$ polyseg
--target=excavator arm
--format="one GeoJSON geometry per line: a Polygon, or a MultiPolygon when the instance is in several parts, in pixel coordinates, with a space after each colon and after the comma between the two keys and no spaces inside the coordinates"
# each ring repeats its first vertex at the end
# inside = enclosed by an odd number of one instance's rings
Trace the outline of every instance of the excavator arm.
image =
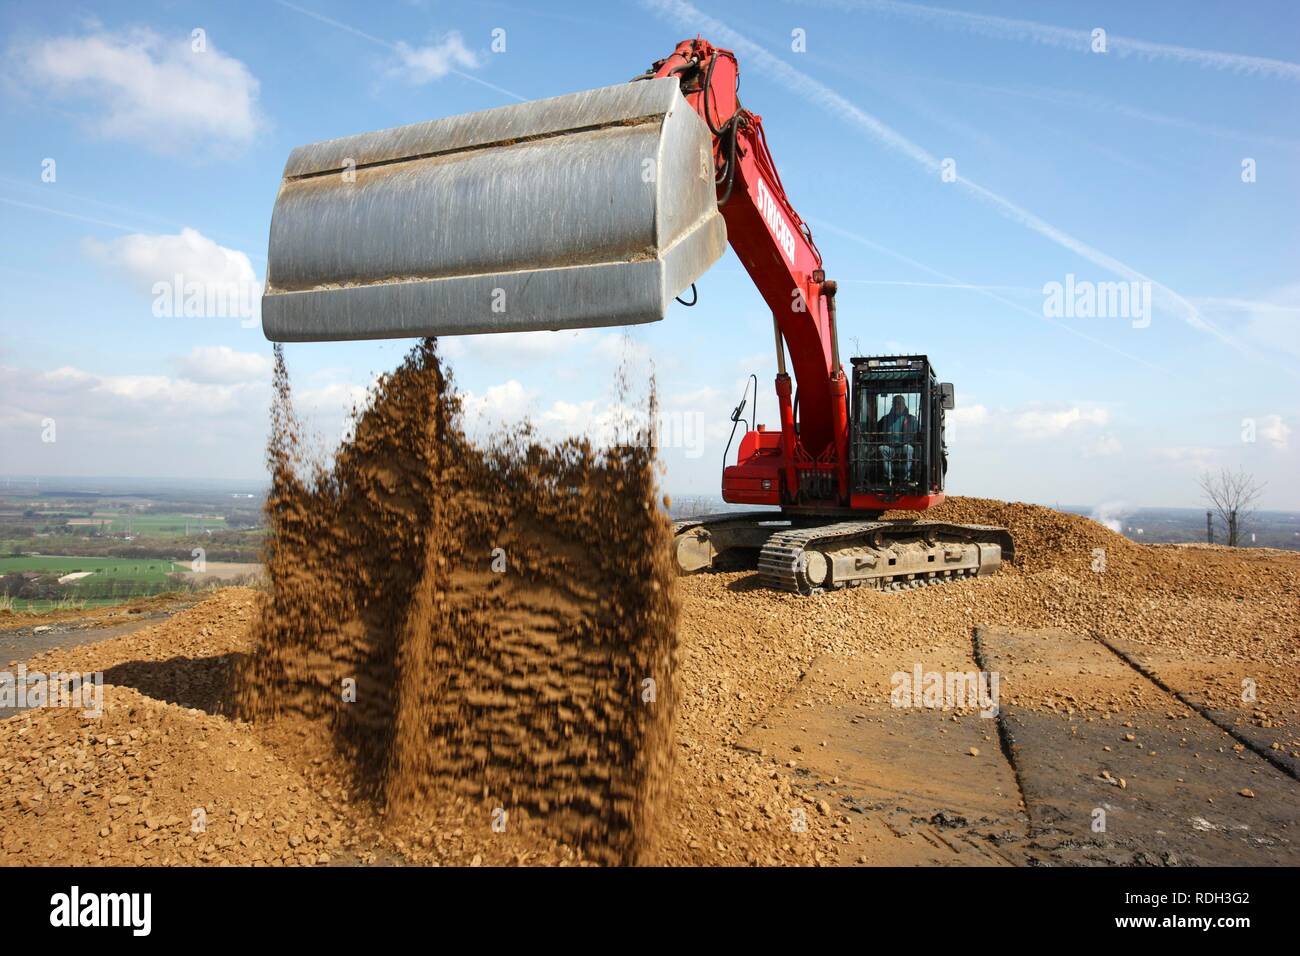
{"type": "Polygon", "coordinates": [[[726,223],[728,241],[773,314],[778,374],[776,381],[780,427],[780,443],[766,455],[754,458],[764,439],[753,432],[741,446],[741,456],[758,464],[729,468],[724,476],[724,499],[741,503],[780,504],[800,501],[806,488],[814,499],[831,505],[848,504],[848,415],[846,379],[839,357],[834,304],[836,284],[826,278],[822,260],[808,227],[791,204],[769,150],[761,117],[743,108],[738,97],[739,66],[734,54],[699,38],[681,42],[671,55],[655,63],[644,77],[678,77],[684,98],[705,122],[712,137],[719,207],[726,223]],[[799,389],[799,428],[796,434],[792,383],[785,360],[787,350],[799,389]],[[784,494],[769,475],[775,462],[762,462],[777,457],[784,494]]]}
{"type": "Polygon", "coordinates": [[[773,313],[780,431],[754,430],[742,440],[738,464],[724,471],[723,496],[729,501],[793,506],[848,507],[846,383],[836,344],[834,293],[809,230],[787,197],[765,139],[761,117],[740,106],[736,56],[699,38],[685,41],[634,82],[302,146],[288,158],[272,218],[262,315],[266,337],[278,341],[318,341],[626,325],[662,319],[672,300],[716,262],[729,242],[773,313]]]}

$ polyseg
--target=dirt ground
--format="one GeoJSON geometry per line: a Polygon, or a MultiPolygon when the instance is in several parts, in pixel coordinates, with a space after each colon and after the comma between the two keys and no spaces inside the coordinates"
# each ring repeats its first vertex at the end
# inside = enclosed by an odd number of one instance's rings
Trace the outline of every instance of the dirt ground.
{"type": "MultiPolygon", "coordinates": [[[[751,571],[680,578],[674,757],[652,862],[673,865],[1110,865],[1288,864],[1300,863],[1300,600],[1300,555],[1285,552],[1134,544],[1085,519],[1027,505],[954,498],[935,517],[1011,527],[1020,561],[993,576],[898,593],[850,590],[806,598],[763,591],[751,571]],[[973,699],[899,702],[898,688],[915,674],[998,675],[997,713],[973,699]]],[[[26,710],[0,724],[0,862],[8,864],[582,864],[593,857],[537,828],[502,822],[491,799],[430,795],[416,830],[394,837],[369,805],[351,798],[335,755],[291,728],[257,726],[223,716],[221,696],[233,668],[249,650],[261,592],[229,587],[159,623],[97,643],[44,651],[27,660],[29,670],[104,671],[106,712],[96,720],[69,709],[26,710]]]]}
{"type": "Polygon", "coordinates": [[[83,630],[99,628],[112,628],[172,612],[182,603],[193,603],[193,599],[179,593],[164,593],[124,604],[84,608],[67,608],[39,611],[0,609],[0,635],[11,636],[54,631],[83,630]]]}

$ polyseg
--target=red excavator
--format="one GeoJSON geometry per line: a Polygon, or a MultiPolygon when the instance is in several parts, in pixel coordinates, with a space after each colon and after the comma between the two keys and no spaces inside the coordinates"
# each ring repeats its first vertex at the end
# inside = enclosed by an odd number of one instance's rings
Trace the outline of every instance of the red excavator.
{"type": "Polygon", "coordinates": [[[744,417],[749,387],[730,419],[745,426],[735,464],[723,466],[722,499],[770,509],[699,516],[675,523],[677,565],[683,573],[754,558],[766,585],[802,594],[851,586],[899,589],[989,573],[1013,557],[1013,538],[1002,528],[913,520],[880,521],[884,511],[922,512],[942,502],[947,464],[943,414],[954,407],[953,386],[938,381],[926,355],[853,357],[851,380],[840,363],[835,292],[809,228],[791,205],[767,145],[761,117],[743,108],[738,97],[739,67],[734,54],[698,38],[686,41],[630,83],[298,147],[289,157],[273,215],[262,313],[265,335],[274,341],[319,341],[617,326],[656,321],[720,257],[728,241],[773,313],[778,426],[774,431],[744,417]]]}

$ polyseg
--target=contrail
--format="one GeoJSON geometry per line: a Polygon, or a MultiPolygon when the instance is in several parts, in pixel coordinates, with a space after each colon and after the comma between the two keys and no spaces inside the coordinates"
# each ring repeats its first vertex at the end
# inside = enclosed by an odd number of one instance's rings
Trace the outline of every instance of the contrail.
{"type": "MultiPolygon", "coordinates": [[[[68,192],[60,186],[57,193],[59,200],[68,200],[95,205],[132,216],[181,229],[187,227],[187,223],[98,199],[68,192]]],[[[0,197],[0,201],[68,218],[72,218],[129,232],[148,233],[147,227],[134,227],[64,211],[54,208],[17,201],[0,197]]],[[[50,187],[46,185],[36,185],[0,175],[0,184],[16,187],[29,192],[44,192],[50,196],[50,187]]],[[[244,246],[255,244],[246,238],[204,231],[203,235],[244,246]]],[[[265,257],[252,253],[245,253],[251,257],[265,261],[265,257]]]]}
{"type": "Polygon", "coordinates": [[[1269,302],[1232,298],[1213,297],[1196,299],[1197,304],[1209,311],[1267,312],[1278,313],[1300,313],[1300,306],[1292,306],[1269,302]]]}
{"type": "MultiPolygon", "coordinates": [[[[930,288],[985,292],[1009,292],[1030,295],[1041,296],[1041,290],[1036,288],[1020,286],[976,284],[958,281],[928,282],[896,280],[845,278],[837,275],[837,281],[841,284],[855,284],[879,286],[930,288]]],[[[834,231],[835,227],[827,227],[834,231]]]]}
{"type": "Polygon", "coordinates": [[[1108,351],[1157,371],[1168,373],[1168,369],[1115,347],[1104,341],[1091,336],[1068,324],[1045,316],[1041,311],[1035,311],[997,293],[995,286],[985,286],[969,283],[957,277],[941,271],[869,239],[863,235],[814,218],[811,222],[819,229],[845,238],[900,261],[937,278],[944,280],[948,287],[961,288],[979,293],[1007,307],[1037,320],[1046,322],[1108,351]]]}
{"type": "Polygon", "coordinates": [[[1022,88],[990,85],[930,77],[930,81],[935,84],[999,96],[1019,97],[1061,106],[1080,107],[1101,113],[1116,114],[1147,124],[1163,126],[1211,137],[1232,139],[1274,145],[1293,150],[1300,149],[1300,140],[1209,124],[1136,107],[1094,95],[1048,87],[1022,88]]]}
{"type": "Polygon", "coordinates": [[[28,203],[0,196],[0,203],[30,210],[38,211],[91,224],[110,228],[130,233],[142,231],[136,227],[83,215],[37,204],[28,203]]]}
{"type": "MultiPolygon", "coordinates": [[[[395,52],[401,52],[398,45],[312,10],[297,5],[286,0],[274,0],[280,5],[295,12],[354,35],[395,52]]],[[[449,67],[449,73],[478,84],[519,101],[524,102],[526,98],[471,74],[449,67]]]]}
{"type": "MultiPolygon", "coordinates": [[[[0,197],[0,203],[99,226],[110,228],[131,234],[148,235],[147,230],[141,227],[133,226],[63,210],[43,205],[25,202],[6,197],[0,197]]],[[[265,257],[254,254],[242,253],[252,259],[265,261],[265,257]]],[[[241,250],[231,250],[237,252],[241,250]]]]}
{"type": "MultiPolygon", "coordinates": [[[[642,0],[645,6],[689,29],[702,28],[782,80],[825,110],[851,123],[891,149],[907,157],[937,177],[942,168],[941,160],[825,85],[791,66],[761,46],[683,0],[642,0]]],[[[1212,335],[1239,351],[1245,351],[1240,344],[1203,317],[1193,305],[1175,291],[1113,257],[1074,237],[999,194],[967,178],[956,175],[954,182],[1007,218],[1033,231],[1099,267],[1133,282],[1150,283],[1153,295],[1162,308],[1177,315],[1192,327],[1212,335]]]]}
{"type": "MultiPolygon", "coordinates": [[[[933,24],[946,29],[956,29],[994,38],[1029,41],[1034,43],[1087,53],[1092,53],[1092,31],[1064,28],[1033,21],[960,11],[892,0],[795,0],[800,2],[843,9],[891,14],[933,24]]],[[[1183,63],[1223,71],[1296,81],[1300,79],[1300,63],[1272,58],[1187,47],[1112,35],[1107,31],[1106,43],[1108,52],[1124,56],[1136,56],[1147,60],[1183,63]]]]}

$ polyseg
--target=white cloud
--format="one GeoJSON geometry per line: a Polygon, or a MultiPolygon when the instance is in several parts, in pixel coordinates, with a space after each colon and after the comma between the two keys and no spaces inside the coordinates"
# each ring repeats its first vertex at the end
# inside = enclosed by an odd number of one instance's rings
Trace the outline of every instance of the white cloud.
{"type": "Polygon", "coordinates": [[[296,390],[293,394],[294,410],[304,422],[317,431],[323,431],[326,441],[332,441],[336,435],[341,438],[351,433],[355,410],[365,409],[370,401],[371,389],[364,386],[342,382],[337,382],[314,388],[296,390]]]}
{"type": "Polygon", "coordinates": [[[1198,467],[1218,457],[1218,451],[1212,448],[1196,446],[1169,446],[1153,449],[1153,453],[1157,458],[1167,461],[1179,463],[1190,463],[1198,467]]]}
{"type": "Polygon", "coordinates": [[[489,387],[481,395],[468,390],[462,394],[462,410],[468,426],[482,425],[493,427],[503,424],[512,424],[521,421],[526,415],[532,396],[519,381],[511,379],[503,383],[489,387]]]}
{"type": "Polygon", "coordinates": [[[540,384],[553,387],[560,382],[570,383],[587,392],[590,381],[614,382],[622,369],[627,382],[647,381],[654,370],[663,373],[676,365],[674,355],[654,354],[644,342],[625,332],[595,328],[553,331],[548,330],[449,336],[439,338],[439,350],[460,371],[469,374],[476,370],[494,376],[502,373],[503,367],[508,367],[508,374],[532,386],[540,384]]]}
{"type": "Polygon", "coordinates": [[[676,393],[665,391],[662,395],[662,403],[665,407],[676,408],[686,408],[697,410],[716,406],[723,401],[723,394],[720,389],[710,386],[704,386],[691,391],[676,393]]]}
{"type": "Polygon", "coordinates": [[[540,420],[543,435],[555,441],[572,436],[586,436],[596,447],[605,447],[632,441],[637,434],[645,431],[648,420],[647,409],[615,401],[586,400],[575,403],[559,400],[541,413],[540,420]]]}
{"type": "Polygon", "coordinates": [[[988,409],[982,403],[966,406],[960,406],[945,413],[945,422],[961,427],[981,425],[987,423],[990,418],[988,409]]]}
{"type": "Polygon", "coordinates": [[[593,344],[601,334],[586,330],[567,330],[561,331],[539,330],[535,331],[448,336],[439,339],[439,347],[448,358],[455,359],[473,358],[496,362],[532,363],[552,356],[570,355],[580,346],[593,344]]]}
{"type": "Polygon", "coordinates": [[[593,354],[597,357],[618,365],[648,368],[653,358],[648,344],[633,336],[632,332],[605,332],[598,335],[592,345],[593,354]]]}
{"type": "Polygon", "coordinates": [[[967,441],[969,437],[983,432],[990,422],[991,418],[988,408],[981,404],[961,405],[945,414],[945,440],[950,447],[955,447],[967,441]]]}
{"type": "MultiPolygon", "coordinates": [[[[95,377],[84,371],[71,367],[65,366],[40,374],[40,383],[44,391],[50,394],[58,395],[75,393],[82,390],[95,381],[95,377]]],[[[12,377],[19,373],[19,369],[5,369],[6,378],[12,382],[17,380],[12,377]]]]}
{"type": "Polygon", "coordinates": [[[182,425],[193,417],[249,410],[264,406],[270,394],[270,381],[207,382],[163,375],[101,375],[67,366],[48,371],[0,367],[0,418],[21,412],[85,422],[158,423],[171,419],[182,425]]]}
{"type": "MultiPolygon", "coordinates": [[[[10,415],[49,416],[99,427],[107,424],[128,429],[173,424],[181,430],[193,427],[193,418],[234,415],[263,429],[267,423],[271,395],[270,362],[265,356],[219,348],[198,348],[177,361],[179,375],[99,374],[68,366],[46,371],[0,366],[0,421],[10,415]]],[[[317,388],[293,391],[294,409],[308,417],[343,418],[354,404],[365,403],[369,389],[355,384],[332,384],[317,388]]]]}
{"type": "Polygon", "coordinates": [[[411,82],[420,83],[437,78],[450,72],[515,100],[524,101],[528,98],[467,73],[452,68],[449,64],[459,63],[470,68],[480,66],[476,55],[465,48],[459,33],[453,32],[446,35],[440,43],[421,48],[414,48],[402,42],[394,43],[328,16],[306,9],[284,0],[276,0],[280,5],[312,19],[397,53],[403,61],[400,67],[388,69],[389,75],[404,76],[411,82]]]}
{"type": "Polygon", "coordinates": [[[478,392],[464,391],[461,396],[466,429],[471,434],[481,436],[500,427],[516,427],[527,421],[534,426],[538,438],[549,441],[561,441],[567,438],[585,436],[600,448],[625,440],[646,422],[646,410],[622,402],[598,399],[582,399],[574,401],[558,399],[539,411],[536,406],[537,393],[513,378],[478,392]]]}
{"type": "Polygon", "coordinates": [[[246,253],[222,246],[192,228],[184,227],[179,234],[131,234],[107,242],[91,239],[84,240],[84,248],[93,257],[104,263],[118,268],[150,290],[155,282],[172,280],[178,273],[197,281],[217,283],[256,283],[256,274],[246,253]]]}
{"type": "Polygon", "coordinates": [[[415,47],[400,41],[393,45],[400,62],[388,71],[414,85],[421,85],[441,78],[449,73],[458,72],[457,67],[472,69],[480,67],[479,57],[466,46],[460,32],[452,31],[444,36],[439,42],[425,46],[415,47]]]}
{"type": "Polygon", "coordinates": [[[1285,450],[1289,447],[1290,426],[1278,415],[1274,414],[1263,417],[1258,426],[1258,434],[1266,440],[1275,448],[1279,450],[1285,450]]]}
{"type": "Polygon", "coordinates": [[[1121,453],[1123,449],[1122,443],[1113,435],[1108,434],[1102,436],[1084,448],[1084,456],[1089,457],[1110,457],[1121,453]]]}
{"type": "Polygon", "coordinates": [[[262,473],[271,389],[269,381],[228,384],[196,382],[187,378],[148,374],[98,374],[69,366],[47,371],[0,366],[0,440],[6,468],[16,473],[81,475],[104,474],[203,477],[246,477],[262,473]]]}
{"type": "MultiPolygon", "coordinates": [[[[178,361],[178,374],[100,374],[69,366],[48,370],[0,366],[0,442],[7,471],[34,474],[150,474],[155,476],[248,477],[264,474],[264,451],[270,420],[269,410],[273,393],[269,374],[259,377],[254,368],[266,365],[261,356],[218,349],[198,349],[178,361]],[[54,421],[56,441],[44,441],[46,422],[54,421]],[[190,372],[212,380],[200,381],[188,376],[190,372]]],[[[350,428],[352,407],[365,407],[369,389],[358,384],[336,383],[314,388],[295,389],[292,400],[310,447],[331,450],[350,428]]]]}
{"type": "Polygon", "coordinates": [[[62,99],[80,99],[96,104],[86,118],[97,133],[110,138],[128,140],[159,152],[203,156],[247,146],[265,123],[257,106],[259,83],[244,63],[217,50],[209,37],[204,52],[194,52],[189,35],[164,38],[150,29],[136,29],[121,33],[99,31],[83,36],[53,37],[11,49],[9,71],[23,87],[62,99]]]}
{"type": "Polygon", "coordinates": [[[569,434],[585,434],[600,417],[595,399],[576,402],[557,400],[541,414],[541,421],[551,427],[569,434]]]}
{"type": "Polygon", "coordinates": [[[1015,427],[1024,434],[1035,437],[1053,437],[1075,427],[1098,426],[1105,425],[1109,420],[1109,414],[1106,409],[1097,407],[1088,408],[1073,406],[1068,408],[1056,410],[1032,409],[1019,413],[1013,421],[1015,427]]]}
{"type": "Polygon", "coordinates": [[[196,347],[187,355],[176,359],[176,366],[183,377],[192,381],[207,384],[235,384],[249,382],[270,382],[273,364],[269,356],[257,353],[235,351],[227,346],[209,347],[196,347]]]}
{"type": "Polygon", "coordinates": [[[106,242],[90,238],[82,242],[86,253],[103,264],[120,272],[139,288],[154,297],[155,314],[242,318],[253,324],[260,316],[261,284],[247,254],[221,245],[186,226],[177,234],[131,234],[106,242]],[[196,303],[196,312],[188,311],[190,303],[196,303]]]}

